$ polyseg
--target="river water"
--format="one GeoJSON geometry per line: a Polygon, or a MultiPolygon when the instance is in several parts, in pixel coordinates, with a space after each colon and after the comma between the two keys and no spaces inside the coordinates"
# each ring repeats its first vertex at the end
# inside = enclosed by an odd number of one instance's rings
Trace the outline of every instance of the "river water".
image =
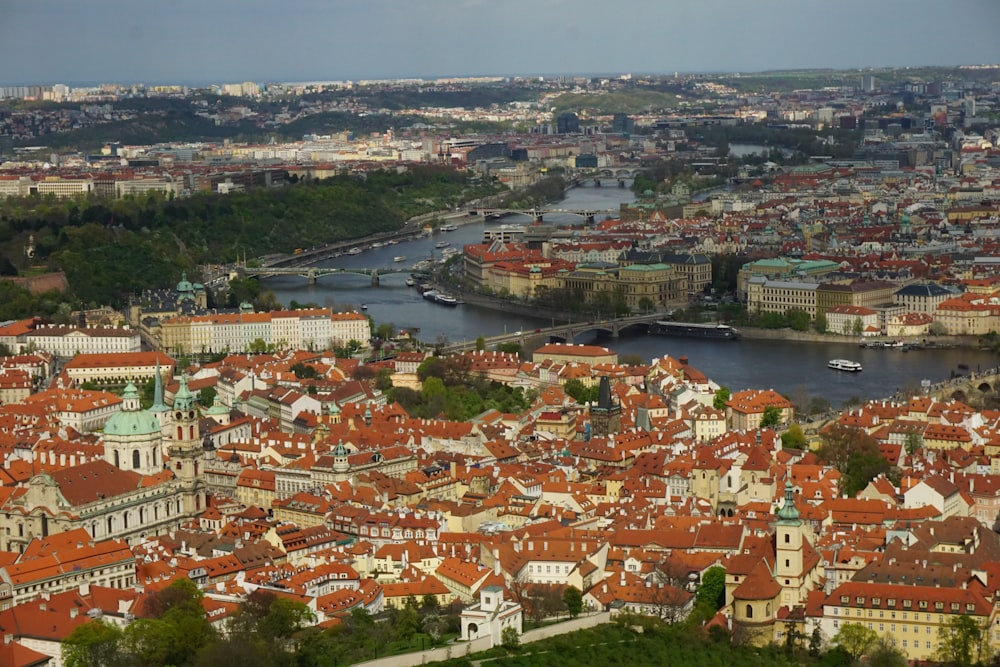
{"type": "MultiPolygon", "coordinates": [[[[624,336],[618,340],[577,337],[576,343],[597,342],[624,354],[637,354],[647,361],[664,355],[688,357],[690,364],[733,391],[748,388],[772,388],[798,401],[804,395],[825,398],[837,407],[850,398],[878,398],[917,386],[923,380],[938,381],[957,374],[997,365],[997,356],[976,350],[950,349],[911,351],[861,349],[848,343],[805,343],[746,340],[735,342],[644,336],[624,336]],[[859,361],[865,368],[861,374],[830,371],[826,363],[834,357],[859,361]]],[[[281,276],[264,279],[262,285],[286,305],[292,300],[343,309],[365,305],[375,324],[392,323],[396,328],[419,327],[418,338],[426,342],[458,342],[519,330],[528,331],[554,323],[547,317],[530,318],[464,304],[452,309],[424,300],[416,290],[405,285],[406,273],[382,276],[379,287],[372,287],[366,276],[340,275],[322,277],[312,286],[299,276],[281,276]]],[[[501,222],[485,223],[474,218],[454,231],[340,257],[317,265],[350,268],[404,268],[421,259],[441,254],[435,245],[444,240],[458,250],[466,244],[481,242],[484,226],[499,226],[501,222]],[[394,262],[396,256],[406,256],[406,261],[394,262]]],[[[612,186],[596,187],[591,183],[570,190],[565,199],[552,208],[591,210],[617,209],[622,202],[633,201],[632,191],[612,186]]],[[[551,213],[545,221],[555,224],[582,224],[579,217],[551,213]]],[[[527,224],[532,221],[525,217],[505,217],[501,224],[527,224]]]]}

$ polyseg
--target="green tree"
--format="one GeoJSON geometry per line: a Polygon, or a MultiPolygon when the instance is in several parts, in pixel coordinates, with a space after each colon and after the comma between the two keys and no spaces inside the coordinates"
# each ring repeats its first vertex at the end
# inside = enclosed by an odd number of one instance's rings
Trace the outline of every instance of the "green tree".
{"type": "Polygon", "coordinates": [[[582,610],[583,605],[582,594],[578,589],[572,586],[569,586],[564,590],[562,598],[565,605],[571,618],[576,618],[582,610]]]}
{"type": "Polygon", "coordinates": [[[731,399],[731,392],[729,388],[725,386],[721,386],[715,393],[713,401],[713,407],[718,410],[725,410],[727,402],[731,399]]]}
{"type": "Polygon", "coordinates": [[[297,362],[288,369],[300,380],[305,379],[314,379],[320,375],[314,366],[301,362],[297,362]]]}
{"type": "Polygon", "coordinates": [[[809,329],[810,317],[806,311],[799,309],[790,309],[786,314],[786,319],[789,327],[797,331],[806,331],[809,329]]]}
{"type": "Polygon", "coordinates": [[[814,323],[815,331],[818,333],[823,334],[827,332],[828,322],[825,313],[817,313],[814,323]]]}
{"type": "Polygon", "coordinates": [[[909,662],[905,654],[888,641],[887,637],[883,637],[879,639],[874,648],[869,651],[867,663],[869,667],[907,667],[909,662]]]}
{"type": "Polygon", "coordinates": [[[256,338],[247,345],[247,352],[251,354],[262,354],[272,352],[274,351],[274,345],[271,343],[267,343],[263,338],[256,338]]]}
{"type": "Polygon", "coordinates": [[[697,590],[697,605],[709,611],[713,614],[725,603],[725,569],[720,566],[713,566],[704,572],[701,578],[701,582],[697,590]]]}
{"type": "Polygon", "coordinates": [[[844,475],[842,490],[845,495],[852,497],[869,483],[878,474],[888,472],[891,467],[881,454],[877,441],[863,430],[835,423],[821,433],[821,445],[817,454],[823,462],[831,464],[844,475]]]}
{"type": "Polygon", "coordinates": [[[770,428],[776,426],[781,423],[782,417],[782,413],[781,409],[775,406],[767,406],[764,410],[759,424],[760,428],[770,428]]]}
{"type": "Polygon", "coordinates": [[[475,347],[476,351],[485,351],[486,347],[485,337],[481,335],[476,338],[475,347]]]}
{"type": "Polygon", "coordinates": [[[376,374],[375,387],[381,391],[385,392],[393,388],[392,376],[393,372],[392,369],[386,368],[380,368],[376,374]]]}
{"type": "Polygon", "coordinates": [[[845,650],[853,661],[858,661],[862,656],[866,655],[878,640],[878,634],[873,630],[869,629],[860,623],[844,623],[833,639],[833,643],[845,650]]]}
{"type": "Polygon", "coordinates": [[[627,353],[619,356],[619,363],[620,365],[636,367],[644,365],[645,361],[641,355],[633,353],[627,353]]]}
{"type": "Polygon", "coordinates": [[[638,301],[638,306],[641,312],[646,313],[652,312],[655,308],[655,304],[652,300],[647,297],[643,297],[638,301]]]}
{"type": "Polygon", "coordinates": [[[198,401],[202,406],[209,407],[213,405],[218,392],[214,386],[207,386],[200,389],[198,393],[198,401]]]}
{"type": "Polygon", "coordinates": [[[99,620],[94,620],[79,626],[73,630],[63,643],[63,655],[66,667],[113,667],[125,664],[126,658],[122,649],[123,632],[119,627],[99,620]]]}
{"type": "Polygon", "coordinates": [[[796,423],[792,423],[786,431],[781,435],[782,447],[786,449],[803,449],[808,442],[800,425],[796,423]]]}
{"type": "Polygon", "coordinates": [[[863,323],[861,317],[856,317],[852,326],[852,333],[857,336],[860,336],[863,332],[863,323]]]}
{"type": "Polygon", "coordinates": [[[501,633],[501,645],[506,649],[510,651],[517,651],[520,647],[520,637],[515,627],[505,627],[501,633]]]}
{"type": "Polygon", "coordinates": [[[499,343],[497,347],[498,352],[509,354],[520,355],[524,349],[521,344],[515,342],[499,343]]]}
{"type": "Polygon", "coordinates": [[[989,636],[988,627],[983,627],[970,616],[964,615],[952,615],[944,625],[939,627],[938,636],[938,647],[936,657],[943,662],[960,667],[968,667],[981,664],[990,657],[989,636]]]}
{"type": "Polygon", "coordinates": [[[907,433],[904,439],[904,449],[908,455],[912,455],[919,451],[923,446],[923,438],[920,432],[912,431],[907,433]]]}
{"type": "Polygon", "coordinates": [[[573,378],[563,384],[564,391],[578,403],[596,402],[598,398],[599,386],[587,386],[580,379],[573,378]]]}
{"type": "Polygon", "coordinates": [[[394,338],[396,329],[394,325],[386,323],[382,323],[377,326],[374,333],[374,336],[384,341],[389,341],[394,338]]]}

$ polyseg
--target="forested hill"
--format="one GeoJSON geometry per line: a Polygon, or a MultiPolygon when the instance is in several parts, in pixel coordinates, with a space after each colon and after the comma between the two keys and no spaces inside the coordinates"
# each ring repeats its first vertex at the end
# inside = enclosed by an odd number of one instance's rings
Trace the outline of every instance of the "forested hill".
{"type": "Polygon", "coordinates": [[[233,261],[238,257],[291,252],[295,249],[399,229],[407,218],[430,211],[453,208],[457,203],[494,191],[490,185],[472,185],[467,172],[428,165],[403,172],[375,171],[364,178],[349,176],[293,184],[287,187],[221,195],[205,193],[178,199],[166,199],[155,195],[119,200],[59,200],[44,198],[11,198],[0,202],[0,253],[17,267],[30,233],[36,238],[36,262],[47,263],[50,269],[64,269],[75,296],[86,302],[117,304],[135,291],[176,282],[182,270],[191,270],[199,264],[233,261]]]}

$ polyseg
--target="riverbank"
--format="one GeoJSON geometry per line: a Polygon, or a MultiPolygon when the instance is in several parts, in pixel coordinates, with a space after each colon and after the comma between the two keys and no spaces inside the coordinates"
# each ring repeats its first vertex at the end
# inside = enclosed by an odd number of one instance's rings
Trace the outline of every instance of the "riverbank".
{"type": "MultiPolygon", "coordinates": [[[[739,327],[742,337],[749,340],[778,341],[817,343],[834,343],[859,344],[859,336],[827,333],[823,334],[786,329],[767,329],[747,327],[739,327]]],[[[899,337],[906,342],[915,342],[926,343],[933,347],[941,348],[950,347],[973,349],[980,349],[979,336],[924,336],[912,337],[899,337]]],[[[877,336],[874,341],[889,340],[877,336]]]]}

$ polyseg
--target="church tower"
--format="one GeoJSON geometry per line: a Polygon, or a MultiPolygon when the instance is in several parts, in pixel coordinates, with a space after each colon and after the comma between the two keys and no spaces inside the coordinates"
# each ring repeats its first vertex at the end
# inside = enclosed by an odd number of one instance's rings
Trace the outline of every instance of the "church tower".
{"type": "Polygon", "coordinates": [[[151,475],[163,470],[163,461],[161,448],[162,436],[160,424],[152,414],[141,409],[139,391],[130,381],[124,391],[121,409],[109,418],[104,427],[103,437],[104,457],[106,461],[123,470],[130,470],[143,475],[151,475]]]}
{"type": "Polygon", "coordinates": [[[197,412],[193,395],[188,388],[186,376],[181,375],[180,386],[175,396],[173,405],[170,446],[170,464],[175,476],[180,484],[182,500],[182,505],[179,509],[182,513],[193,516],[206,508],[206,486],[200,475],[200,462],[204,455],[204,451],[200,437],[197,412]]]}
{"type": "Polygon", "coordinates": [[[806,569],[810,570],[817,564],[809,562],[815,559],[815,552],[809,542],[805,537],[806,529],[795,504],[793,487],[791,481],[787,481],[785,487],[785,498],[783,506],[778,510],[775,525],[775,550],[776,558],[774,578],[782,587],[781,604],[790,607],[800,603],[811,581],[810,573],[806,569]]]}

